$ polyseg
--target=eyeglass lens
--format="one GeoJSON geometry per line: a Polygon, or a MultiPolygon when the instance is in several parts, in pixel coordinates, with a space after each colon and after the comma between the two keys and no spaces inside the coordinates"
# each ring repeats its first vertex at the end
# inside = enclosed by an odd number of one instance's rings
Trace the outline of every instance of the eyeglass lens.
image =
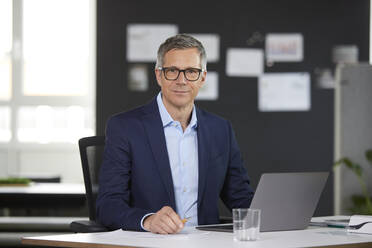
{"type": "Polygon", "coordinates": [[[163,68],[164,74],[167,80],[176,80],[179,76],[180,72],[183,72],[185,77],[188,81],[195,81],[199,79],[200,74],[201,70],[196,68],[190,68],[183,70],[181,70],[177,68],[163,68]]]}

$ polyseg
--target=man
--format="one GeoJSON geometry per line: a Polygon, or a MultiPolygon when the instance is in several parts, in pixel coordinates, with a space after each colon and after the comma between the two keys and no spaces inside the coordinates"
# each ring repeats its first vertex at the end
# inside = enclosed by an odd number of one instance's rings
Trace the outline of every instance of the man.
{"type": "Polygon", "coordinates": [[[157,81],[162,91],[150,103],[125,113],[116,114],[107,122],[105,152],[100,174],[100,187],[97,202],[97,220],[110,229],[143,230],[163,234],[177,233],[186,225],[214,224],[219,222],[218,201],[220,196],[228,208],[249,207],[253,194],[235,137],[230,123],[222,118],[199,109],[194,104],[194,99],[206,80],[206,54],[201,42],[188,35],[180,34],[166,40],[159,48],[155,72],[157,81]]]}

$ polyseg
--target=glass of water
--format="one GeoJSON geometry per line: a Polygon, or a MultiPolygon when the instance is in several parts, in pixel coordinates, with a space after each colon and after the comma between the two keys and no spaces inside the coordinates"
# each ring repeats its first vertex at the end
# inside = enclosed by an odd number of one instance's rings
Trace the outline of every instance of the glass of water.
{"type": "Polygon", "coordinates": [[[260,229],[260,220],[261,210],[259,209],[240,208],[238,209],[233,209],[233,221],[234,239],[240,241],[252,241],[257,240],[259,235],[260,229]]]}

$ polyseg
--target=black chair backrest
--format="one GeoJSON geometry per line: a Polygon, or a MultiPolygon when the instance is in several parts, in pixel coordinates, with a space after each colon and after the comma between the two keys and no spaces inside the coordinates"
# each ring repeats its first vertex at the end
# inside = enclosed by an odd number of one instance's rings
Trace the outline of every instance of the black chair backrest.
{"type": "Polygon", "coordinates": [[[95,211],[96,203],[95,205],[98,192],[98,179],[99,171],[102,161],[103,152],[105,141],[105,136],[92,136],[79,139],[79,146],[80,154],[82,165],[87,200],[89,209],[89,218],[92,222],[96,220],[96,209],[95,211]]]}

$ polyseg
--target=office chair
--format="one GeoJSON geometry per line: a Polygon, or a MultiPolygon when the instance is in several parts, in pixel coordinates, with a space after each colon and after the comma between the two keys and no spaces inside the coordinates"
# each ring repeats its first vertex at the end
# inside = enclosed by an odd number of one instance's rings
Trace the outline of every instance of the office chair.
{"type": "Polygon", "coordinates": [[[98,175],[102,160],[103,151],[105,142],[105,136],[92,136],[90,137],[84,137],[79,140],[79,147],[84,179],[84,181],[86,192],[86,198],[88,203],[89,211],[89,220],[73,221],[70,225],[70,229],[75,232],[81,233],[85,233],[100,232],[109,231],[104,227],[96,222],[96,200],[98,192],[98,175]]]}

